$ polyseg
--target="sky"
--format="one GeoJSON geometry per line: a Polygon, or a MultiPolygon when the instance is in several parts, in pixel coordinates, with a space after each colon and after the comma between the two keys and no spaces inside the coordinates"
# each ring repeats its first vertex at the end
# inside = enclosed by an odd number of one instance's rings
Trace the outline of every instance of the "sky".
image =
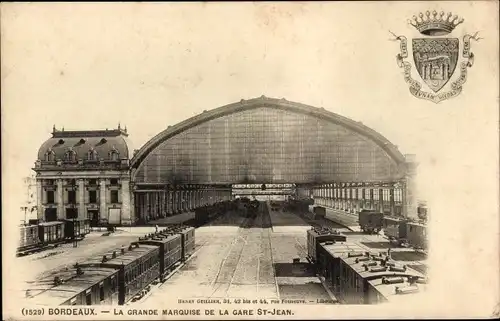
{"type": "Polygon", "coordinates": [[[289,100],[323,108],[361,122],[381,133],[406,153],[416,154],[422,170],[464,152],[471,154],[484,143],[495,145],[496,122],[495,105],[483,104],[484,100],[496,103],[497,95],[493,88],[499,77],[489,70],[497,66],[495,30],[489,28],[495,21],[494,15],[469,22],[483,8],[467,3],[455,4],[456,12],[467,14],[457,34],[478,31],[484,40],[472,43],[475,61],[460,97],[436,104],[417,99],[410,95],[401,70],[395,65],[400,43],[392,41],[390,31],[410,37],[419,34],[405,20],[428,7],[416,4],[402,6],[399,2],[383,4],[338,3],[233,4],[121,4],[12,4],[3,6],[2,25],[2,143],[9,156],[3,163],[16,185],[34,164],[39,146],[49,137],[53,126],[72,130],[115,128],[120,124],[127,127],[134,148],[138,148],[165,128],[209,109],[262,95],[289,100]]]}
{"type": "MultiPolygon", "coordinates": [[[[3,207],[16,212],[23,179],[34,164],[39,146],[49,137],[53,125],[70,130],[116,128],[119,123],[127,128],[135,149],[167,127],[207,110],[231,103],[264,95],[319,107],[363,123],[385,136],[404,153],[416,154],[419,164],[418,186],[420,198],[426,199],[440,221],[460,215],[474,218],[479,212],[486,216],[466,227],[455,221],[457,229],[478,228],[491,223],[490,217],[498,213],[498,2],[397,2],[270,3],[195,3],[173,4],[158,3],[84,4],[61,3],[41,4],[2,3],[1,31],[2,35],[2,157],[3,207]],[[460,96],[437,104],[413,97],[396,62],[399,46],[389,31],[408,38],[419,37],[419,33],[406,22],[409,17],[429,8],[458,14],[466,19],[451,35],[461,39],[464,34],[479,31],[482,39],[470,45],[475,58],[460,96]]],[[[415,79],[420,79],[413,69],[415,79]]]]}

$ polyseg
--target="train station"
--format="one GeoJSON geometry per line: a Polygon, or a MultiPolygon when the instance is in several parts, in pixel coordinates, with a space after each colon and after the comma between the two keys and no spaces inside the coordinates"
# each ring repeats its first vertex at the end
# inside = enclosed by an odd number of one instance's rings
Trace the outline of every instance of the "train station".
{"type": "Polygon", "coordinates": [[[52,137],[41,145],[34,169],[37,174],[38,220],[49,221],[59,219],[88,218],[96,225],[136,225],[194,210],[202,205],[232,198],[233,185],[244,184],[293,184],[298,196],[309,198],[310,194],[318,201],[317,205],[352,213],[361,209],[378,209],[385,213],[415,217],[417,205],[414,190],[414,155],[404,155],[388,140],[378,133],[360,123],[322,109],[278,99],[260,97],[210,110],[166,129],[154,137],[138,150],[132,150],[127,140],[127,129],[72,131],[53,128],[52,137]]]}
{"type": "Polygon", "coordinates": [[[385,137],[361,123],[319,108],[289,101],[262,96],[209,110],[165,129],[137,150],[129,144],[127,128],[96,130],[69,130],[53,128],[52,136],[40,146],[35,164],[37,195],[37,219],[25,223],[21,248],[24,255],[18,259],[28,262],[34,258],[45,261],[43,268],[36,269],[26,288],[26,297],[35,301],[42,295],[36,280],[54,279],[54,287],[62,286],[59,280],[66,276],[57,270],[70,263],[77,276],[91,275],[98,268],[103,279],[96,278],[96,290],[89,288],[59,300],[59,304],[131,304],[175,299],[176,294],[182,293],[185,300],[217,299],[238,299],[302,300],[306,303],[375,303],[393,300],[382,288],[396,285],[396,294],[425,286],[426,230],[427,209],[419,199],[415,184],[417,165],[415,155],[404,155],[385,137]],[[124,269],[113,261],[125,257],[138,267],[122,275],[113,269],[124,269]],[[365,294],[356,297],[349,283],[362,288],[365,294]],[[138,278],[145,287],[124,289],[138,278]],[[48,243],[61,241],[61,245],[51,249],[48,243]],[[42,244],[49,249],[30,252],[42,244]],[[170,252],[175,244],[177,252],[170,252]]]}

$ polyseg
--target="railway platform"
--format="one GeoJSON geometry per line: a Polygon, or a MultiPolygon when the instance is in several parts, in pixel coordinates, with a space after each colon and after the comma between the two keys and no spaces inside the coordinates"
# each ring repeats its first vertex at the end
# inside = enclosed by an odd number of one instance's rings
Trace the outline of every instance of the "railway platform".
{"type": "Polygon", "coordinates": [[[228,213],[209,225],[198,228],[196,232],[197,251],[189,261],[174,275],[142,302],[158,304],[179,299],[230,299],[243,298],[288,299],[309,298],[303,303],[328,302],[332,300],[306,262],[306,230],[310,226],[294,214],[282,212],[269,212],[267,206],[262,203],[256,219],[247,218],[237,213],[228,213]],[[281,222],[284,229],[277,231],[273,229],[281,222]],[[284,224],[291,221],[301,224],[290,226],[284,224]],[[301,264],[292,263],[295,258],[300,258],[301,264]],[[178,293],[183,293],[183,298],[178,298],[178,293]]]}
{"type": "Polygon", "coordinates": [[[358,215],[329,207],[323,206],[326,211],[325,218],[333,222],[344,226],[350,230],[354,232],[360,232],[360,227],[358,221],[358,215]]]}
{"type": "MultiPolygon", "coordinates": [[[[307,260],[306,231],[313,226],[327,226],[338,229],[350,239],[368,251],[385,251],[390,248],[392,259],[424,272],[426,257],[410,249],[393,247],[382,235],[370,235],[354,231],[325,218],[312,218],[305,213],[293,213],[285,210],[271,211],[268,204],[261,203],[257,217],[248,217],[237,210],[230,211],[205,225],[196,229],[196,240],[195,251],[188,261],[178,266],[164,283],[153,286],[153,291],[138,302],[161,304],[170,300],[258,298],[288,300],[303,300],[305,304],[323,303],[328,302],[334,303],[336,299],[321,279],[317,277],[313,268],[307,260]],[[183,298],[178,297],[179,293],[183,293],[183,298]]],[[[31,266],[26,276],[26,281],[79,261],[128,244],[140,236],[154,232],[155,226],[119,227],[115,233],[92,232],[74,248],[72,242],[55,249],[20,258],[26,262],[21,266],[31,266]]],[[[158,226],[172,224],[173,220],[163,220],[158,226]]],[[[174,221],[189,219],[189,212],[174,221]]]]}

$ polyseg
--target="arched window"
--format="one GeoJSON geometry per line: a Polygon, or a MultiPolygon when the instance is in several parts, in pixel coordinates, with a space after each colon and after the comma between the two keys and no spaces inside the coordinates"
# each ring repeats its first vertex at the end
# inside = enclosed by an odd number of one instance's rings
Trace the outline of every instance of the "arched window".
{"type": "Polygon", "coordinates": [[[49,149],[45,154],[45,161],[55,161],[55,152],[51,149],[49,149]]]}
{"type": "Polygon", "coordinates": [[[76,155],[75,151],[71,148],[65,153],[65,160],[68,161],[72,162],[76,161],[76,155]]]}
{"type": "Polygon", "coordinates": [[[97,153],[94,149],[95,148],[91,148],[89,152],[88,153],[88,160],[91,161],[96,161],[97,159],[98,154],[97,153]]]}
{"type": "Polygon", "coordinates": [[[115,147],[113,146],[112,150],[109,153],[109,159],[113,161],[118,161],[119,159],[119,154],[115,147]]]}

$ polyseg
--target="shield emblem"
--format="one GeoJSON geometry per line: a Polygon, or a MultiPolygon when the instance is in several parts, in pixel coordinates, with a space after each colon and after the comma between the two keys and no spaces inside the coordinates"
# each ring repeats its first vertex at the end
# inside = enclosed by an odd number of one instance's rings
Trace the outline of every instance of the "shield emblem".
{"type": "Polygon", "coordinates": [[[413,56],[416,68],[423,81],[436,93],[448,82],[456,67],[458,58],[459,44],[459,39],[455,38],[417,38],[412,41],[413,56]]]}

